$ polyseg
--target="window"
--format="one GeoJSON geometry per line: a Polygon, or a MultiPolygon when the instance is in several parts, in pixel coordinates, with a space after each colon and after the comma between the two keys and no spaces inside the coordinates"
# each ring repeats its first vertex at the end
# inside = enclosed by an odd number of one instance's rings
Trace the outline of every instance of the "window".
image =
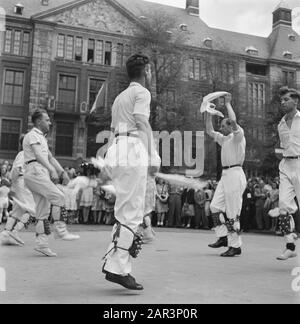
{"type": "Polygon", "coordinates": [[[92,78],[90,78],[89,87],[89,107],[91,108],[93,105],[96,99],[98,93],[101,88],[102,84],[103,86],[103,81],[98,79],[92,78]]]}
{"type": "Polygon", "coordinates": [[[12,30],[7,29],[6,31],[5,38],[5,42],[4,51],[5,53],[9,53],[11,52],[12,36],[12,30]]]}
{"type": "Polygon", "coordinates": [[[258,117],[263,118],[265,117],[265,84],[261,83],[251,82],[248,87],[248,113],[254,117],[258,117]]]}
{"type": "Polygon", "coordinates": [[[195,59],[191,58],[189,60],[189,77],[190,79],[194,79],[195,78],[194,71],[194,60],[195,59]]]}
{"type": "Polygon", "coordinates": [[[56,127],[56,149],[55,151],[56,155],[60,156],[71,157],[73,156],[73,143],[74,129],[74,125],[73,123],[63,122],[57,122],[56,127]]]}
{"type": "Polygon", "coordinates": [[[234,64],[229,64],[228,69],[228,73],[229,83],[231,84],[235,82],[235,71],[234,64]]]}
{"type": "Polygon", "coordinates": [[[110,42],[106,42],[105,47],[105,65],[111,65],[112,53],[112,43],[110,42]]]}
{"type": "Polygon", "coordinates": [[[5,36],[4,51],[5,53],[9,53],[15,55],[21,55],[25,56],[29,55],[30,32],[19,30],[7,29],[6,32],[5,36]]]}
{"type": "Polygon", "coordinates": [[[97,40],[96,45],[96,57],[95,62],[99,64],[103,64],[103,41],[99,40],[97,40]]]}
{"type": "Polygon", "coordinates": [[[57,48],[57,56],[62,58],[64,57],[65,47],[65,36],[60,34],[58,35],[57,48]]]}
{"type": "Polygon", "coordinates": [[[209,48],[212,48],[212,39],[208,37],[209,38],[205,38],[203,42],[205,44],[203,45],[209,48]]]}
{"type": "Polygon", "coordinates": [[[59,77],[58,99],[58,110],[70,112],[75,112],[76,104],[76,88],[77,80],[76,76],[72,76],[63,74],[60,74],[59,77]]]}
{"type": "Polygon", "coordinates": [[[1,139],[0,148],[1,150],[10,151],[18,151],[19,145],[19,141],[21,126],[21,121],[19,120],[2,119],[1,124],[1,139]]]}
{"type": "Polygon", "coordinates": [[[73,36],[67,36],[66,51],[66,59],[71,60],[73,59],[74,45],[74,40],[73,36]]]}
{"type": "Polygon", "coordinates": [[[14,35],[14,39],[13,54],[18,55],[20,54],[21,36],[21,31],[15,31],[14,35]]]}
{"type": "Polygon", "coordinates": [[[23,99],[24,77],[24,71],[5,70],[5,75],[4,92],[3,103],[6,104],[16,105],[20,105],[23,103],[23,99]]]}
{"type": "Polygon", "coordinates": [[[196,58],[197,59],[191,58],[189,62],[189,77],[190,79],[199,80],[202,78],[206,79],[206,68],[205,63],[200,60],[202,59],[196,58]]]}
{"type": "Polygon", "coordinates": [[[256,75],[266,76],[267,74],[267,66],[258,64],[247,63],[246,66],[246,72],[251,74],[256,75]]]}
{"type": "Polygon", "coordinates": [[[95,40],[93,39],[89,39],[88,42],[88,55],[87,60],[89,63],[93,63],[95,59],[95,40]]]}
{"type": "Polygon", "coordinates": [[[22,55],[24,56],[28,56],[29,54],[29,49],[30,33],[28,32],[24,32],[23,34],[23,38],[22,55]]]}
{"type": "Polygon", "coordinates": [[[123,56],[124,48],[123,44],[120,44],[120,42],[117,46],[117,53],[116,64],[118,67],[122,67],[123,65],[123,56]]]}
{"type": "Polygon", "coordinates": [[[83,45],[83,41],[82,37],[76,37],[75,50],[75,60],[78,61],[82,61],[83,45]]]}
{"type": "Polygon", "coordinates": [[[292,86],[295,82],[295,72],[293,71],[283,70],[283,81],[284,85],[292,86]]]}
{"type": "Polygon", "coordinates": [[[194,71],[195,80],[199,80],[200,78],[200,77],[201,61],[198,59],[196,59],[195,62],[195,73],[194,71]]]}

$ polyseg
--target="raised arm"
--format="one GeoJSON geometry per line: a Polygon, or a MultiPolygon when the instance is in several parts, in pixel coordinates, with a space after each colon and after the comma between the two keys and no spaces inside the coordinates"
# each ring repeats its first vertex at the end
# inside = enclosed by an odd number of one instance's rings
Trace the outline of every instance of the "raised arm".
{"type": "Polygon", "coordinates": [[[206,131],[209,136],[213,138],[215,137],[214,135],[215,131],[213,127],[212,119],[212,115],[207,113],[206,111],[204,115],[206,126],[206,131]]]}
{"type": "Polygon", "coordinates": [[[227,109],[229,119],[231,120],[232,127],[234,132],[238,130],[237,119],[236,120],[236,115],[232,107],[231,103],[232,99],[232,95],[230,94],[229,94],[225,96],[225,105],[227,109]]]}

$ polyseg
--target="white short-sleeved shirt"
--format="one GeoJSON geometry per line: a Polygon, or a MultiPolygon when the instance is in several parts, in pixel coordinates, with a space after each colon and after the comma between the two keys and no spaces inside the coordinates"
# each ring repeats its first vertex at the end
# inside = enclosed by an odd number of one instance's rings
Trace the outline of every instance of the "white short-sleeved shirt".
{"type": "Polygon", "coordinates": [[[47,140],[43,133],[38,129],[37,128],[33,128],[30,132],[25,135],[23,142],[24,159],[24,163],[26,163],[33,160],[36,160],[36,157],[32,148],[33,147],[31,146],[36,144],[41,145],[41,151],[45,158],[48,159],[49,154],[49,150],[47,140]]]}
{"type": "Polygon", "coordinates": [[[300,156],[300,112],[298,111],[294,117],[291,128],[289,128],[286,122],[284,117],[279,124],[278,129],[281,144],[281,148],[283,148],[283,156],[285,157],[289,157],[300,156]]]}
{"type": "Polygon", "coordinates": [[[222,147],[221,154],[222,166],[224,167],[238,165],[243,165],[245,159],[246,141],[243,129],[238,125],[238,130],[227,136],[225,136],[218,132],[213,132],[213,137],[216,142],[222,147]]]}
{"type": "Polygon", "coordinates": [[[146,116],[149,120],[150,114],[151,93],[144,87],[140,84],[136,82],[132,82],[127,89],[120,94],[115,100],[112,109],[112,121],[111,128],[115,129],[115,133],[133,132],[137,130],[135,119],[135,114],[140,114],[146,116]]]}

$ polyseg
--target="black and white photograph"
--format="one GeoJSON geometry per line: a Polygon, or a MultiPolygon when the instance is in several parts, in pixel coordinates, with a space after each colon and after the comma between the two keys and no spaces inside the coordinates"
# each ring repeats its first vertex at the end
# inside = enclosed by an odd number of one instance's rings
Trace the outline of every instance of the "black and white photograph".
{"type": "Polygon", "coordinates": [[[199,306],[211,304],[300,304],[300,108],[300,0],[0,0],[0,304],[29,304],[98,305],[97,320],[199,320],[203,313],[199,306]]]}

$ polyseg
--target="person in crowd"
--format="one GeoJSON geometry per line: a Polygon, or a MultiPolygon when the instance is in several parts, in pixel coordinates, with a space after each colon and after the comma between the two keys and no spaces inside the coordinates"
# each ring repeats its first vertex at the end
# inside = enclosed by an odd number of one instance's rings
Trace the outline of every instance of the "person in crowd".
{"type": "Polygon", "coordinates": [[[175,184],[170,184],[169,187],[169,208],[168,217],[167,221],[168,227],[181,227],[181,222],[182,202],[181,197],[183,190],[184,189],[175,184]]]}
{"type": "Polygon", "coordinates": [[[194,220],[195,214],[195,199],[194,201],[195,194],[195,190],[186,188],[183,192],[182,195],[182,226],[187,228],[191,228],[193,224],[192,223],[193,218],[194,220]]]}
{"type": "Polygon", "coordinates": [[[157,214],[157,226],[160,227],[164,226],[165,218],[165,216],[169,209],[168,201],[169,197],[169,193],[168,186],[162,179],[158,179],[157,181],[156,188],[156,194],[155,211],[157,214]]]}
{"type": "Polygon", "coordinates": [[[203,189],[195,190],[195,194],[194,198],[195,204],[195,229],[199,229],[202,228],[206,230],[210,229],[209,228],[209,226],[208,219],[205,214],[205,205],[206,199],[205,188],[203,189]]]}

